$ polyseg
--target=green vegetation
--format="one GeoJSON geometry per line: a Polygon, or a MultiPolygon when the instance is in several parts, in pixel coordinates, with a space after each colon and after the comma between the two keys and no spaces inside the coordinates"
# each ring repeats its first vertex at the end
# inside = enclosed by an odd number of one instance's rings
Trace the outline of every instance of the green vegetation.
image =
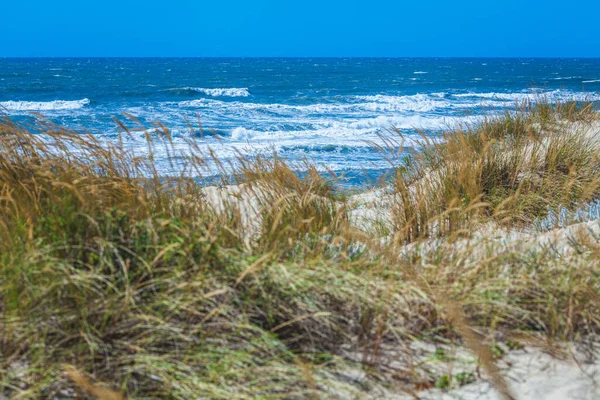
{"type": "MultiPolygon", "coordinates": [[[[514,227],[525,228],[553,206],[574,207],[600,197],[597,135],[585,130],[596,123],[595,113],[589,105],[528,106],[477,125],[445,132],[442,142],[424,142],[399,169],[385,195],[391,199],[390,218],[371,221],[382,237],[354,223],[355,199],[335,193],[335,182],[322,178],[310,163],[300,178],[285,160],[274,158],[241,159],[233,174],[243,181],[240,192],[215,203],[214,193],[183,174],[173,178],[158,176],[152,157],[140,158],[119,144],[100,143],[95,137],[37,120],[37,126],[23,126],[4,117],[0,124],[0,397],[39,398],[95,397],[100,398],[344,398],[363,395],[378,381],[398,390],[415,391],[431,382],[444,390],[452,385],[451,374],[439,375],[427,364],[455,362],[441,347],[423,358],[413,344],[466,346],[503,394],[509,392],[494,364],[499,339],[511,344],[579,340],[600,332],[599,240],[584,233],[575,238],[577,250],[568,253],[486,244],[483,249],[470,237],[491,223],[498,228],[490,238],[514,227]],[[367,376],[360,381],[352,378],[357,370],[367,376]]],[[[187,157],[187,171],[203,171],[207,160],[198,153],[187,157]]],[[[162,128],[160,144],[176,154],[168,129],[162,128]]],[[[459,386],[474,381],[472,372],[453,377],[459,386]]],[[[158,144],[149,139],[150,150],[158,144]]]]}

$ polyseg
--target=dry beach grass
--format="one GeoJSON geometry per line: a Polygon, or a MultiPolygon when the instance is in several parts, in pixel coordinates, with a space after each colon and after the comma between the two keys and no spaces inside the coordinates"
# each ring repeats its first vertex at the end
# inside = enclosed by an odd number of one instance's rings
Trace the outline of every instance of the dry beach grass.
{"type": "MultiPolygon", "coordinates": [[[[189,175],[202,175],[210,156],[194,150],[185,157],[186,169],[177,178],[158,175],[151,149],[165,145],[176,156],[168,128],[158,124],[159,139],[147,134],[150,157],[137,155],[117,141],[110,145],[91,135],[57,126],[38,118],[31,127],[3,118],[0,125],[0,398],[68,398],[88,396],[102,398],[359,398],[382,392],[416,396],[433,387],[446,391],[482,377],[491,381],[504,398],[517,398],[496,364],[510,350],[532,345],[556,353],[567,342],[593,353],[600,328],[600,240],[596,222],[580,222],[580,229],[554,230],[543,240],[534,225],[552,209],[575,210],[600,198],[599,128],[597,115],[590,104],[524,104],[506,115],[447,131],[439,141],[423,141],[399,161],[389,157],[395,172],[378,191],[352,195],[337,190],[334,177],[323,177],[308,160],[297,175],[294,164],[276,157],[241,158],[236,166],[222,166],[224,177],[236,176],[235,186],[205,187],[189,175]]],[[[394,138],[386,152],[398,154],[402,138],[394,138]]]]}

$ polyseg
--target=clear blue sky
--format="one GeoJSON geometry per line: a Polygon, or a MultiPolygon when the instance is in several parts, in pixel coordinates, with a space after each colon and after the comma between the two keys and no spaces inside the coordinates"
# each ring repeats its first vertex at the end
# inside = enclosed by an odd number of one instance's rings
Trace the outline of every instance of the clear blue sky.
{"type": "Polygon", "coordinates": [[[356,56],[437,56],[600,57],[599,0],[558,1],[552,0],[418,0],[413,1],[389,0],[342,1],[338,0],[196,0],[54,0],[0,0],[0,56],[356,56]]]}

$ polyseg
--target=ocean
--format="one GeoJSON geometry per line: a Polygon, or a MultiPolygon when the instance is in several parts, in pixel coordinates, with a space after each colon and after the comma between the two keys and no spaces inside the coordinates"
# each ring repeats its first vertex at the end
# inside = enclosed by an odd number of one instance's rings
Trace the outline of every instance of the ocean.
{"type": "MultiPolygon", "coordinates": [[[[551,101],[574,99],[600,101],[600,59],[508,59],[316,58],[289,59],[231,58],[210,59],[196,58],[147,58],[37,59],[0,59],[0,111],[19,121],[31,121],[33,113],[38,113],[54,122],[76,129],[86,129],[106,141],[119,140],[119,128],[113,118],[118,118],[131,128],[139,127],[138,123],[128,118],[125,113],[136,117],[157,138],[155,158],[163,174],[173,173],[158,135],[152,128],[153,121],[159,121],[171,128],[176,147],[184,153],[189,147],[189,139],[195,140],[200,148],[213,150],[223,162],[235,161],[236,157],[274,153],[292,160],[307,158],[315,161],[321,169],[350,174],[383,171],[390,166],[374,145],[397,129],[405,139],[407,149],[420,134],[436,137],[445,129],[460,124],[472,124],[484,117],[513,109],[518,102],[536,98],[541,93],[551,101]]],[[[135,132],[124,139],[127,146],[142,154],[148,151],[143,132],[135,132]]]]}

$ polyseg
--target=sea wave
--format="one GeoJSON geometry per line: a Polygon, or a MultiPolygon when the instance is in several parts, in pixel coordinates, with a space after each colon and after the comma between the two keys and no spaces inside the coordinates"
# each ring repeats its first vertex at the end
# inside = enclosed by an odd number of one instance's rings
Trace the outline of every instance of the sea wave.
{"type": "Polygon", "coordinates": [[[232,102],[226,102],[214,99],[198,99],[183,101],[176,104],[180,107],[187,108],[208,108],[212,110],[223,109],[248,110],[288,115],[333,114],[346,116],[350,114],[392,112],[408,113],[413,112],[422,113],[473,108],[484,106],[493,107],[506,107],[508,102],[531,100],[543,98],[553,101],[576,99],[600,99],[599,95],[588,92],[577,92],[558,89],[553,91],[539,92],[479,92],[457,93],[438,92],[434,93],[407,95],[393,95],[383,94],[346,96],[330,99],[326,102],[310,104],[258,103],[240,101],[232,102]]]}
{"type": "Polygon", "coordinates": [[[330,127],[314,127],[314,129],[296,130],[258,130],[241,127],[234,128],[231,133],[230,139],[235,142],[250,142],[254,145],[260,142],[279,144],[284,140],[289,140],[295,143],[313,142],[319,138],[330,143],[340,142],[357,146],[368,146],[367,140],[377,140],[375,127],[367,124],[363,127],[353,127],[332,123],[330,127]]]}
{"type": "MultiPolygon", "coordinates": [[[[336,95],[319,98],[317,103],[263,103],[239,100],[227,101],[223,99],[202,98],[185,101],[173,101],[160,103],[157,107],[142,108],[144,118],[167,120],[172,119],[175,115],[200,114],[203,126],[207,128],[216,127],[220,136],[235,142],[250,140],[261,142],[304,137],[362,139],[366,136],[384,133],[395,127],[404,133],[420,129],[429,132],[438,132],[458,123],[472,123],[485,116],[495,115],[502,110],[513,108],[515,101],[535,100],[540,96],[544,96],[550,101],[576,99],[600,99],[597,94],[559,89],[541,93],[532,91],[512,92],[468,92],[453,90],[441,92],[406,95],[381,94],[365,95],[336,95]]],[[[128,111],[138,116],[140,112],[128,111]]]]}
{"type": "Polygon", "coordinates": [[[305,140],[311,138],[322,138],[331,141],[340,140],[347,144],[351,142],[367,145],[366,141],[378,141],[381,135],[395,135],[394,128],[418,137],[416,130],[440,131],[447,128],[475,123],[483,118],[482,116],[441,117],[414,115],[408,116],[381,116],[370,118],[355,119],[350,121],[330,120],[323,120],[315,121],[304,129],[266,130],[252,129],[240,126],[233,129],[228,137],[234,141],[269,141],[287,139],[305,140]]]}
{"type": "Polygon", "coordinates": [[[341,115],[361,113],[398,112],[429,112],[441,109],[452,108],[463,108],[472,106],[472,104],[462,102],[452,102],[437,95],[422,94],[402,96],[380,95],[354,96],[341,99],[341,101],[300,105],[296,104],[270,103],[226,102],[210,99],[198,99],[179,102],[179,106],[185,108],[209,108],[213,110],[221,108],[240,110],[250,110],[262,112],[285,114],[299,114],[303,115],[312,114],[336,114],[341,115]]]}
{"type": "Polygon", "coordinates": [[[518,101],[522,100],[531,99],[536,94],[528,93],[509,93],[487,92],[483,93],[475,92],[470,92],[468,93],[461,93],[453,94],[453,97],[460,98],[477,98],[494,100],[511,101],[518,101]]]}
{"type": "Polygon", "coordinates": [[[465,116],[459,117],[410,115],[408,116],[380,116],[372,118],[367,118],[356,121],[346,123],[342,123],[341,127],[353,131],[359,131],[364,129],[374,133],[390,132],[394,129],[405,130],[419,130],[421,129],[433,131],[439,131],[448,128],[474,123],[482,119],[484,116],[465,116]]]}
{"type": "Polygon", "coordinates": [[[83,99],[70,101],[66,100],[42,101],[8,101],[0,102],[0,108],[3,108],[9,111],[45,111],[68,110],[80,109],[91,103],[89,99],[85,98],[83,99]]]}
{"type": "Polygon", "coordinates": [[[295,116],[305,116],[330,114],[345,117],[355,115],[360,116],[384,113],[424,113],[466,109],[476,107],[487,106],[492,107],[496,106],[500,107],[507,106],[502,98],[495,98],[491,96],[483,103],[475,98],[478,95],[472,94],[460,95],[458,99],[446,93],[432,93],[430,94],[400,95],[399,96],[382,94],[370,95],[347,96],[323,103],[307,104],[259,103],[237,101],[233,102],[226,102],[213,99],[198,99],[183,101],[176,104],[182,108],[204,108],[211,112],[233,110],[237,113],[243,110],[270,114],[277,114],[288,117],[295,116]],[[459,99],[462,95],[466,99],[459,99]]]}
{"type": "Polygon", "coordinates": [[[424,112],[434,111],[440,109],[453,108],[470,106],[464,103],[458,104],[445,99],[445,93],[433,93],[431,94],[421,94],[397,96],[377,94],[378,95],[356,96],[353,99],[366,102],[358,104],[358,106],[370,111],[401,111],[424,112]]]}
{"type": "Polygon", "coordinates": [[[459,98],[479,98],[504,101],[521,101],[530,100],[534,101],[539,99],[551,101],[584,100],[600,100],[600,95],[589,92],[578,92],[567,90],[558,89],[553,91],[515,92],[504,93],[500,92],[485,92],[481,93],[477,92],[461,93],[455,94],[452,96],[459,98]]]}
{"type": "Polygon", "coordinates": [[[580,76],[570,76],[566,77],[561,77],[549,78],[552,80],[569,80],[582,79],[582,77],[580,76]]]}
{"type": "Polygon", "coordinates": [[[169,91],[185,93],[201,93],[209,96],[218,97],[246,97],[250,96],[249,88],[210,88],[188,87],[179,88],[169,89],[169,91]]]}

